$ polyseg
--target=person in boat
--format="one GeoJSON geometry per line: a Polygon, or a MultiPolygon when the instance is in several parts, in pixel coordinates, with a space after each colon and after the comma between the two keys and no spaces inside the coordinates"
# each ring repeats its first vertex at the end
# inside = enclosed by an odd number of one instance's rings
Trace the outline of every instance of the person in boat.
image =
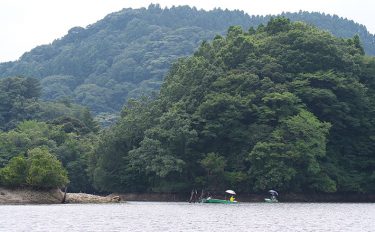
{"type": "Polygon", "coordinates": [[[277,202],[278,201],[276,197],[277,195],[278,197],[278,193],[274,190],[269,190],[269,192],[271,195],[270,201],[271,200],[273,202],[277,202]]]}
{"type": "Polygon", "coordinates": [[[234,202],[235,200],[234,196],[232,195],[229,200],[231,201],[229,202],[234,202]]]}

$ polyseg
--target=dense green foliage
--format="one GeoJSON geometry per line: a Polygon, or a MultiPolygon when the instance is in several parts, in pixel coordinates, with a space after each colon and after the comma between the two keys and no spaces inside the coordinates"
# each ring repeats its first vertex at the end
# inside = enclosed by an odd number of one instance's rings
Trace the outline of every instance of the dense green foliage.
{"type": "Polygon", "coordinates": [[[6,78],[0,80],[0,130],[8,130],[15,127],[20,121],[36,118],[40,107],[38,103],[38,99],[40,94],[40,87],[38,81],[34,79],[30,78],[6,78]]]}
{"type": "MultiPolygon", "coordinates": [[[[217,9],[210,11],[199,10],[185,6],[162,9],[157,5],[151,5],[146,9],[125,9],[119,12],[113,13],[86,28],[76,27],[71,29],[67,35],[51,44],[37,47],[31,51],[26,53],[17,61],[0,64],[0,77],[19,76],[39,78],[43,87],[42,96],[43,100],[55,100],[69,97],[73,102],[87,106],[96,113],[108,112],[99,116],[105,122],[114,119],[109,113],[118,112],[127,99],[159,90],[164,76],[172,63],[178,58],[192,54],[203,40],[212,40],[216,34],[224,34],[228,27],[234,25],[239,25],[246,29],[251,26],[255,27],[262,23],[266,24],[271,16],[250,16],[241,11],[233,11],[217,9]]],[[[367,54],[375,55],[375,37],[369,33],[364,26],[342,18],[316,13],[300,12],[283,14],[294,21],[304,21],[330,31],[337,36],[351,39],[355,34],[359,34],[367,54]]],[[[33,110],[31,106],[27,111],[33,110]]]]}
{"type": "MultiPolygon", "coordinates": [[[[315,26],[319,28],[330,32],[337,37],[346,38],[350,38],[355,35],[359,35],[362,44],[364,49],[368,55],[375,56],[375,37],[373,34],[369,33],[366,27],[346,18],[344,19],[336,15],[331,15],[322,13],[318,13],[314,12],[312,13],[301,11],[297,13],[284,13],[280,15],[288,18],[293,21],[301,21],[315,26]]],[[[271,16],[266,16],[267,22],[271,16]]]]}
{"type": "Polygon", "coordinates": [[[158,97],[153,100],[149,98],[128,102],[118,123],[102,135],[93,160],[92,177],[97,188],[108,191],[149,191],[153,192],[184,191],[197,187],[219,190],[233,188],[243,192],[260,191],[271,188],[287,191],[348,192],[369,192],[374,190],[375,183],[374,98],[375,59],[363,55],[363,50],[357,36],[350,39],[339,39],[326,32],[300,22],[292,23],[286,18],[272,19],[267,25],[245,31],[238,26],[230,27],[226,37],[218,36],[211,42],[204,42],[193,56],[178,60],[169,71],[158,97]]]}
{"type": "Polygon", "coordinates": [[[29,186],[35,188],[43,188],[47,189],[66,186],[69,182],[66,170],[62,166],[61,162],[57,160],[57,158],[49,153],[48,149],[44,148],[34,148],[27,152],[28,157],[19,156],[13,157],[5,167],[0,169],[0,183],[6,186],[14,187],[25,186],[29,186]]]}
{"type": "MultiPolygon", "coordinates": [[[[313,23],[323,21],[341,23],[341,28],[350,27],[335,32],[348,39],[336,38],[330,33],[301,22],[292,23],[288,18],[276,18],[263,25],[269,17],[250,17],[242,12],[215,10],[207,12],[185,7],[163,9],[153,5],[146,9],[133,10],[128,9],[112,14],[85,29],[73,28],[67,36],[49,45],[38,47],[23,56],[19,61],[0,64],[0,76],[15,76],[19,74],[36,78],[13,77],[0,79],[0,184],[8,186],[30,186],[38,188],[59,187],[68,184],[71,191],[165,192],[184,191],[199,187],[216,191],[231,187],[241,192],[262,191],[269,188],[297,192],[311,191],[324,192],[370,192],[375,190],[375,120],[375,58],[363,55],[371,52],[371,37],[364,28],[349,21],[330,16],[304,12],[289,14],[294,21],[306,17],[313,23]],[[149,94],[136,100],[129,99],[117,124],[98,133],[98,127],[88,110],[72,103],[78,102],[90,107],[96,112],[113,112],[119,109],[126,99],[157,90],[168,68],[168,73],[158,95],[149,94]],[[234,24],[243,25],[229,27],[226,37],[213,35],[223,33],[224,28],[234,24]],[[40,101],[41,95],[46,99],[59,99],[58,102],[40,101]],[[200,44],[193,56],[177,59],[190,53],[200,44]],[[352,32],[354,27],[360,31],[359,36],[352,32]],[[211,42],[203,41],[214,37],[211,42]]],[[[102,115],[105,122],[109,115],[102,115]]]]}
{"type": "Polygon", "coordinates": [[[90,155],[93,149],[95,138],[93,135],[89,134],[82,135],[75,132],[66,132],[64,125],[56,125],[33,121],[25,121],[17,125],[16,129],[6,132],[0,132],[0,169],[0,183],[7,186],[30,186],[40,188],[62,187],[70,180],[69,189],[72,191],[92,191],[93,188],[87,171],[90,160],[90,155]],[[62,168],[61,164],[65,165],[62,168]]]}
{"type": "Polygon", "coordinates": [[[27,162],[23,156],[18,156],[12,158],[7,165],[7,166],[0,169],[0,184],[7,186],[12,187],[26,186],[27,184],[26,179],[27,181],[28,173],[28,166],[27,162]]]}
{"type": "Polygon", "coordinates": [[[0,164],[1,172],[0,183],[7,186],[30,186],[38,188],[47,188],[65,185],[69,176],[70,182],[69,187],[70,191],[92,191],[92,185],[88,173],[89,162],[96,138],[94,133],[98,132],[98,126],[87,109],[70,103],[66,100],[61,102],[42,102],[37,98],[40,94],[39,82],[35,79],[14,77],[0,80],[1,99],[0,104],[0,164]],[[64,165],[62,169],[60,162],[64,165]]]}
{"type": "Polygon", "coordinates": [[[68,179],[67,172],[62,166],[61,162],[57,160],[57,158],[49,153],[48,149],[35,148],[28,151],[28,157],[29,164],[28,168],[27,184],[33,187],[42,187],[46,188],[61,187],[68,185],[68,179]]]}
{"type": "Polygon", "coordinates": [[[35,188],[53,188],[66,186],[69,182],[66,170],[63,168],[61,162],[57,160],[55,156],[51,155],[47,149],[37,148],[28,151],[28,155],[27,159],[22,156],[13,157],[9,162],[9,164],[0,170],[0,182],[6,186],[16,187],[21,186],[29,186],[35,188]]]}
{"type": "Polygon", "coordinates": [[[96,131],[98,129],[90,114],[89,110],[81,106],[74,104],[72,104],[66,99],[59,102],[48,102],[40,101],[39,99],[41,88],[38,80],[31,78],[11,77],[13,78],[8,78],[0,79],[0,130],[6,131],[14,128],[21,122],[25,120],[33,120],[52,121],[56,124],[65,124],[67,127],[70,120],[70,123],[80,124],[82,132],[96,131]]]}

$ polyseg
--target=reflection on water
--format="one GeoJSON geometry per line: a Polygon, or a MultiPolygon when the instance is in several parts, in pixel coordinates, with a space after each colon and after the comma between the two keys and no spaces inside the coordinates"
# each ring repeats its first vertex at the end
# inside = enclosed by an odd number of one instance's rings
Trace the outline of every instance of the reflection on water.
{"type": "Polygon", "coordinates": [[[14,205],[0,206],[0,231],[62,231],[66,232],[77,231],[130,231],[134,232],[161,231],[231,231],[235,232],[240,231],[336,231],[375,231],[375,204],[367,204],[291,203],[268,204],[264,203],[244,203],[236,205],[204,204],[145,202],[130,202],[121,204],[36,205],[14,205]]]}

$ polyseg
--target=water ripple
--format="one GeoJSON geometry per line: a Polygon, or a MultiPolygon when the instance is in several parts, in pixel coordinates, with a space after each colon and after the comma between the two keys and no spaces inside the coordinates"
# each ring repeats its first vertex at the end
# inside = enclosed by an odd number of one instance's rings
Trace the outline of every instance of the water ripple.
{"type": "Polygon", "coordinates": [[[97,231],[127,231],[138,232],[169,231],[173,232],[184,231],[205,232],[209,231],[222,232],[233,231],[237,232],[258,231],[268,231],[273,232],[288,231],[320,231],[341,232],[345,231],[366,232],[375,231],[375,204],[359,204],[287,203],[271,204],[253,203],[233,205],[173,203],[147,202],[131,202],[122,204],[87,204],[65,205],[26,205],[0,206],[0,231],[44,231],[62,231],[66,232],[97,231]]]}

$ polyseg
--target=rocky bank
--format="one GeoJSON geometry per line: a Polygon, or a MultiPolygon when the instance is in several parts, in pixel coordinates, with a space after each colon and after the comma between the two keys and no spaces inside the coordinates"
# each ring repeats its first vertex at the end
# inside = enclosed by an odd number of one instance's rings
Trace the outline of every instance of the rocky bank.
{"type": "MultiPolygon", "coordinates": [[[[4,188],[0,187],[0,204],[61,204],[64,199],[64,193],[59,189],[54,189],[46,191],[40,191],[27,188],[20,188],[12,189],[4,188]]],[[[65,203],[108,203],[121,202],[121,197],[112,195],[106,196],[99,196],[90,194],[80,193],[66,193],[65,203]]]]}

